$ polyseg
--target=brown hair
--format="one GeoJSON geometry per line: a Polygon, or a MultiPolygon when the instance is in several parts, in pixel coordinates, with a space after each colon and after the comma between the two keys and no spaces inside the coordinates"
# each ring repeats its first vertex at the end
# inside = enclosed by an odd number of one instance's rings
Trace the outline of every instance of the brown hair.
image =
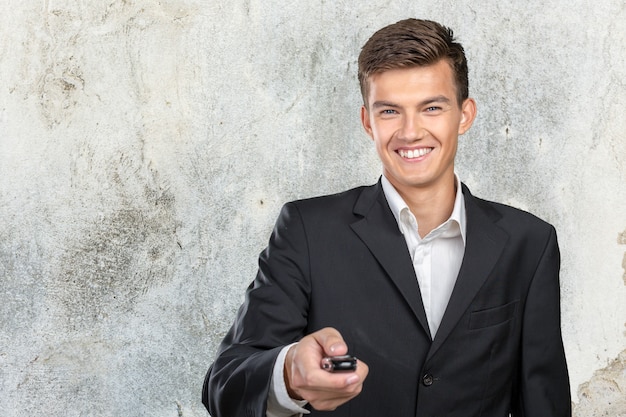
{"type": "Polygon", "coordinates": [[[444,58],[450,63],[455,79],[458,105],[461,106],[465,99],[469,96],[467,63],[463,47],[454,38],[452,30],[433,21],[414,19],[406,19],[382,28],[372,35],[363,47],[358,59],[358,77],[365,106],[368,106],[367,99],[369,92],[369,79],[372,75],[395,69],[432,65],[444,58]]]}

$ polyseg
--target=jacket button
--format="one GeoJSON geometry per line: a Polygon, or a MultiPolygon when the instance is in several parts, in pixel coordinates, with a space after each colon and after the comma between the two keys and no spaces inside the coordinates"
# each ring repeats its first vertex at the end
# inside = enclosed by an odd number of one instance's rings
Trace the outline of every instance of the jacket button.
{"type": "Polygon", "coordinates": [[[434,379],[432,375],[427,373],[423,375],[422,380],[424,386],[431,386],[433,383],[434,379]]]}

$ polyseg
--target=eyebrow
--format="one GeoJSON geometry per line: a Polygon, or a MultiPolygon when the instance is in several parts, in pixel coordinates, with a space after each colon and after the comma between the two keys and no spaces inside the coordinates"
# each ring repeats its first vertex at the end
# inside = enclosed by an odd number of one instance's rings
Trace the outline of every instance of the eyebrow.
{"type": "MultiPolygon", "coordinates": [[[[430,97],[423,100],[416,105],[420,107],[435,103],[441,103],[450,104],[451,100],[445,96],[441,95],[438,96],[430,97]]],[[[381,100],[382,101],[377,101],[372,104],[372,108],[388,107],[395,108],[401,107],[397,104],[389,101],[381,100]]]]}

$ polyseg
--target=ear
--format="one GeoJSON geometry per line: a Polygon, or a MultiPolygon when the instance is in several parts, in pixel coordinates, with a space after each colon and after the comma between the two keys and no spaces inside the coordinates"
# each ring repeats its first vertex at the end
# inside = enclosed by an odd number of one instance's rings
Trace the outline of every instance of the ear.
{"type": "Polygon", "coordinates": [[[459,125],[458,134],[461,135],[465,133],[469,130],[473,123],[476,117],[477,113],[477,108],[474,99],[468,97],[463,103],[461,109],[462,114],[460,123],[459,125]]]}
{"type": "Polygon", "coordinates": [[[363,105],[360,110],[360,114],[361,122],[367,134],[373,139],[373,136],[369,112],[365,105],[363,105]]]}

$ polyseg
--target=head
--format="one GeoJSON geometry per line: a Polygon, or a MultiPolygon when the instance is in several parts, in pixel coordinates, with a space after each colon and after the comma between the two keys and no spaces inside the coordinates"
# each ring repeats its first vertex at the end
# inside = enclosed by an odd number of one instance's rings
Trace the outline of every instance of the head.
{"type": "Polygon", "coordinates": [[[433,65],[442,60],[446,60],[452,70],[455,83],[457,104],[460,106],[469,95],[467,62],[462,45],[455,41],[452,30],[433,21],[413,19],[406,19],[385,27],[376,32],[364,45],[358,59],[358,76],[365,107],[368,108],[369,82],[371,76],[390,70],[433,65]]]}
{"type": "Polygon", "coordinates": [[[359,58],[359,74],[364,102],[361,108],[361,121],[366,132],[374,142],[383,166],[384,175],[404,197],[421,193],[454,196],[454,163],[459,136],[469,130],[476,116],[476,106],[474,100],[468,97],[468,69],[462,46],[454,41],[452,31],[434,22],[410,19],[386,27],[375,33],[364,46],[359,58]]]}

